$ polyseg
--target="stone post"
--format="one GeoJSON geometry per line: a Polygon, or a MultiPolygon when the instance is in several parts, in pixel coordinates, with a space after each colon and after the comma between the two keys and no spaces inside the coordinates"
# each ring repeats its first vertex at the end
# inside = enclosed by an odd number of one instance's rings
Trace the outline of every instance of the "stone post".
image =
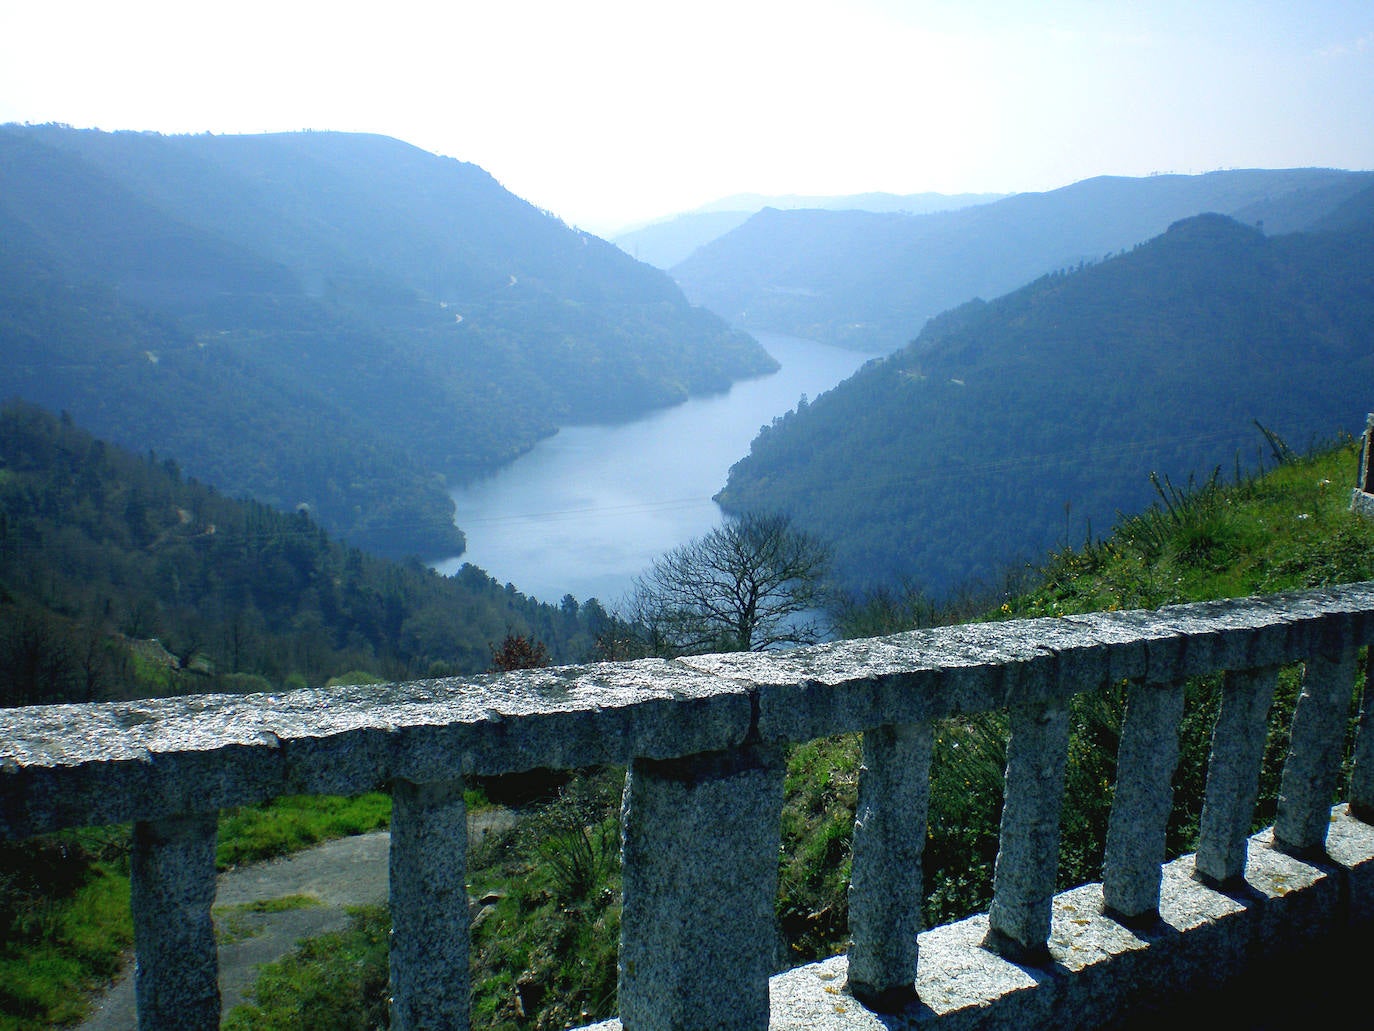
{"type": "Polygon", "coordinates": [[[465,879],[467,836],[466,812],[461,781],[420,785],[401,780],[394,783],[389,868],[392,927],[390,943],[391,1027],[396,1031],[468,1028],[470,1023],[469,914],[465,879]]]}
{"type": "Polygon", "coordinates": [[[1348,715],[1354,686],[1355,648],[1348,646],[1336,655],[1316,654],[1306,662],[1302,689],[1294,713],[1289,753],[1283,769],[1274,828],[1274,846],[1297,857],[1323,855],[1341,763],[1342,726],[1348,715]]]}
{"type": "Polygon", "coordinates": [[[1047,946],[1056,881],[1069,726],[1067,707],[1017,704],[1010,708],[1010,731],[1005,779],[1005,800],[999,836],[999,848],[994,870],[994,898],[989,910],[989,930],[984,946],[1016,962],[1044,962],[1048,957],[1047,946]]]}
{"type": "Polygon", "coordinates": [[[1184,706],[1183,682],[1156,684],[1132,682],[1129,687],[1123,728],[1118,750],[1116,782],[1107,833],[1103,874],[1104,910],[1125,922],[1152,921],[1158,913],[1167,828],[1172,798],[1171,782],[1178,756],[1178,734],[1184,706]]]}
{"type": "Polygon", "coordinates": [[[864,732],[849,893],[849,918],[852,941],[848,953],[848,990],[871,1009],[893,1013],[914,999],[923,894],[922,857],[926,838],[932,737],[930,723],[878,727],[864,732]]]}
{"type": "Polygon", "coordinates": [[[1364,669],[1365,681],[1359,711],[1353,758],[1353,765],[1349,797],[1349,807],[1352,815],[1366,823],[1374,823],[1374,725],[1374,671],[1374,646],[1370,646],[1367,651],[1364,669]]]}
{"type": "Polygon", "coordinates": [[[136,953],[134,987],[139,1031],[213,1031],[220,1026],[220,1002],[217,948],[211,912],[216,892],[217,813],[205,813],[134,823],[131,863],[131,901],[136,953]]]}
{"type": "Polygon", "coordinates": [[[629,766],[622,810],[622,863],[623,897],[618,1003],[624,1031],[648,1031],[708,1029],[766,1031],[769,1021],[768,978],[775,968],[777,940],[775,914],[784,766],[779,746],[750,745],[740,749],[662,761],[634,759],[629,766]]]}
{"type": "Polygon", "coordinates": [[[1276,687],[1279,669],[1273,666],[1249,670],[1225,672],[1219,711],[1213,734],[1196,856],[1196,873],[1206,882],[1218,886],[1236,882],[1243,878],[1268,728],[1268,714],[1276,687]]]}

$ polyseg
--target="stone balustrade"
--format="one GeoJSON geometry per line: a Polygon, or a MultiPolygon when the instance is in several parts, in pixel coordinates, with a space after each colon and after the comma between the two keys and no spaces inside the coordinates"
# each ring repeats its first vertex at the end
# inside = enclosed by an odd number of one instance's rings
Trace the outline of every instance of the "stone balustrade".
{"type": "Polygon", "coordinates": [[[212,918],[216,811],[285,794],[348,794],[385,786],[393,795],[390,863],[392,1027],[401,1029],[469,1026],[464,777],[624,764],[620,1018],[599,1028],[1097,1027],[1156,993],[1217,983],[1259,956],[1374,917],[1374,739],[1353,707],[1359,651],[1374,639],[1374,583],[1139,611],[956,626],[786,651],[577,666],[388,685],[0,710],[0,840],[68,827],[132,821],[137,1004],[140,1028],[217,1028],[220,1015],[212,918]],[[850,889],[851,943],[847,955],[774,977],[774,919],[784,746],[847,731],[864,734],[850,889]],[[922,864],[933,724],[946,717],[1005,709],[1010,723],[1003,818],[990,912],[955,925],[921,928],[922,864]],[[1054,893],[1071,698],[1124,680],[1130,683],[1101,885],[1054,893]],[[1185,679],[1225,671],[1196,856],[1166,863],[1164,839],[1185,679]],[[1293,662],[1305,667],[1273,828],[1250,835],[1267,718],[1278,668],[1293,662]]]}

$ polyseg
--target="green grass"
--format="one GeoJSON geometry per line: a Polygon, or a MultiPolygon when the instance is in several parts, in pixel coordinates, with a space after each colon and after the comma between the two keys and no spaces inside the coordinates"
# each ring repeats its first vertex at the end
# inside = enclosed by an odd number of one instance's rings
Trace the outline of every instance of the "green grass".
{"type": "Polygon", "coordinates": [[[266,803],[227,810],[221,814],[216,863],[221,870],[294,852],[326,840],[365,833],[389,826],[391,797],[378,791],[356,796],[286,796],[266,803]]]}
{"type": "Polygon", "coordinates": [[[93,831],[64,833],[7,845],[0,852],[0,953],[0,1028],[26,1031],[77,1020],[86,1012],[85,993],[101,985],[120,970],[132,941],[127,854],[120,851],[119,835],[93,831]]]}
{"type": "Polygon", "coordinates": [[[514,833],[476,849],[469,860],[469,877],[473,897],[492,899],[478,913],[473,925],[473,1027],[501,1031],[538,1027],[558,1028],[591,1022],[614,1013],[620,910],[618,810],[624,769],[606,769],[573,778],[554,801],[529,810],[514,833]]]}
{"type": "Polygon", "coordinates": [[[789,749],[785,778],[785,805],[782,814],[778,913],[781,929],[796,963],[836,952],[848,928],[847,891],[860,760],[858,736],[845,735],[794,745],[789,749]]]}
{"type": "Polygon", "coordinates": [[[1144,513],[1123,520],[1110,537],[1051,555],[1036,588],[1005,603],[1001,616],[1039,616],[1114,609],[1153,608],[1166,604],[1278,592],[1374,578],[1374,524],[1350,512],[1349,503],[1359,449],[1352,441],[1284,464],[1263,476],[1224,486],[1217,477],[1189,491],[1158,483],[1160,502],[1144,513]]]}
{"type": "MultiPolygon", "coordinates": [[[[0,848],[0,1030],[19,1031],[50,1027],[78,1020],[88,1010],[90,995],[120,971],[132,947],[132,922],[129,910],[128,826],[63,832],[0,848]]],[[[293,852],[330,839],[385,828],[389,823],[390,797],[379,792],[350,797],[299,796],[225,811],[220,817],[217,865],[220,870],[293,852]]],[[[264,905],[300,906],[301,900],[287,898],[264,905]]]]}
{"type": "Polygon", "coordinates": [[[141,696],[153,697],[167,694],[171,691],[174,679],[173,671],[165,665],[151,660],[134,649],[128,651],[131,678],[135,686],[134,690],[141,696]]]}
{"type": "Polygon", "coordinates": [[[389,916],[385,907],[361,907],[352,910],[349,928],[302,941],[290,956],[264,966],[253,991],[253,1001],[233,1008],[225,1017],[221,1027],[230,1031],[368,1031],[387,1026],[387,996],[389,916]]]}
{"type": "Polygon", "coordinates": [[[388,682],[385,678],[360,670],[351,670],[342,674],[331,677],[327,680],[324,686],[328,688],[340,686],[367,685],[380,685],[388,682]]]}

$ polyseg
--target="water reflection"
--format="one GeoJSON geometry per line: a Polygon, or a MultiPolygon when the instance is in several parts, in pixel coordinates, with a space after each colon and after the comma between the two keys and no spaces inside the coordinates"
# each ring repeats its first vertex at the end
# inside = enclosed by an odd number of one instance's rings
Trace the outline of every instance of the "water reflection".
{"type": "Polygon", "coordinates": [[[723,515],[710,497],[724,485],[730,465],[746,454],[760,427],[796,405],[802,393],[814,398],[852,373],[871,356],[785,335],[755,334],[782,366],[775,374],[735,384],[728,393],[689,401],[628,424],[566,428],[493,476],[453,491],[459,525],[467,535],[467,553],[435,564],[446,575],[468,561],[526,594],[551,603],[570,593],[581,601],[595,596],[610,608],[628,592],[635,576],[664,552],[718,525],[723,515]]]}

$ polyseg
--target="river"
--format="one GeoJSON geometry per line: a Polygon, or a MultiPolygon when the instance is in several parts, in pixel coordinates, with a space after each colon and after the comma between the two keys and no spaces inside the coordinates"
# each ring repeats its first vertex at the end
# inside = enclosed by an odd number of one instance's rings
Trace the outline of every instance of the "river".
{"type": "Polygon", "coordinates": [[[595,597],[611,609],[629,593],[634,580],[656,557],[720,524],[723,515],[711,497],[724,486],[730,466],[746,454],[761,426],[796,406],[803,393],[812,399],[847,377],[873,355],[777,334],[754,334],[781,365],[779,372],[734,384],[728,392],[697,398],[628,423],[566,427],[500,471],[452,491],[458,524],[468,539],[465,554],[435,563],[439,573],[452,574],[467,561],[531,597],[555,604],[567,593],[582,601],[595,597]]]}

